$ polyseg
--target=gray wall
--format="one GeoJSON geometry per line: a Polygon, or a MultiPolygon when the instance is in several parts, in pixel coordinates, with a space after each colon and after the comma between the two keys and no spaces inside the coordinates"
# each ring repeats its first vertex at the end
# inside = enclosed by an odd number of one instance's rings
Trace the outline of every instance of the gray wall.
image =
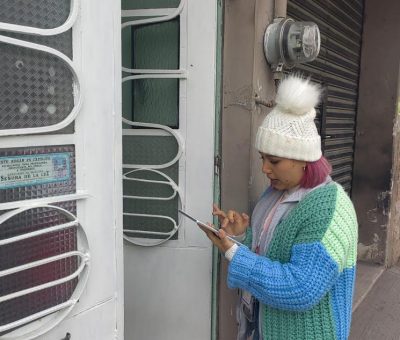
{"type": "MultiPolygon", "coordinates": [[[[274,98],[275,90],[271,73],[265,59],[263,51],[263,35],[266,27],[273,17],[273,0],[227,0],[225,4],[224,15],[223,99],[222,120],[222,159],[221,182],[221,201],[223,210],[233,209],[243,212],[250,212],[254,201],[265,187],[267,183],[260,170],[261,166],[258,153],[253,148],[255,131],[266,113],[266,108],[255,104],[255,98],[266,100],[274,98]]],[[[218,340],[231,340],[236,338],[236,322],[235,311],[238,295],[236,290],[228,290],[226,283],[226,274],[227,262],[223,259],[221,265],[221,272],[219,286],[219,301],[218,340]]]]}
{"type": "Polygon", "coordinates": [[[399,19],[400,15],[400,2],[396,0],[386,0],[382,1],[366,0],[365,5],[362,53],[360,76],[356,142],[352,197],[355,204],[359,221],[359,258],[370,262],[385,263],[387,237],[391,197],[393,157],[393,123],[396,116],[397,90],[399,77],[400,33],[399,19]]]}

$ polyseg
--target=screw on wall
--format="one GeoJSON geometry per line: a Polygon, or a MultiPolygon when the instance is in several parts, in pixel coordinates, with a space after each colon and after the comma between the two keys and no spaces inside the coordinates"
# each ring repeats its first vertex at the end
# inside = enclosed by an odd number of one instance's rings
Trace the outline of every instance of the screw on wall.
{"type": "Polygon", "coordinates": [[[71,334],[70,333],[66,333],[66,336],[60,340],[70,340],[71,338],[71,334]]]}

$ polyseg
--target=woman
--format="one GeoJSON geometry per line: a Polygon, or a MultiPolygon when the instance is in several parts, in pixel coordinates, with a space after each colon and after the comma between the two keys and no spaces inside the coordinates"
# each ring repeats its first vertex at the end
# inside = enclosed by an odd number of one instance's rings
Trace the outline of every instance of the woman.
{"type": "Polygon", "coordinates": [[[255,145],[260,153],[263,173],[270,179],[271,185],[260,198],[252,214],[251,221],[247,215],[231,210],[226,213],[214,205],[213,215],[218,216],[221,226],[219,237],[206,230],[207,235],[230,262],[228,270],[228,287],[241,289],[241,299],[239,311],[239,339],[286,340],[347,339],[350,327],[357,247],[357,222],[353,205],[342,187],[330,178],[331,167],[321,152],[321,141],[314,123],[315,109],[320,97],[320,87],[298,77],[288,77],[282,81],[278,89],[275,108],[267,116],[258,130],[255,145]],[[227,238],[226,234],[245,237],[244,242],[250,247],[238,246],[227,238]]]}

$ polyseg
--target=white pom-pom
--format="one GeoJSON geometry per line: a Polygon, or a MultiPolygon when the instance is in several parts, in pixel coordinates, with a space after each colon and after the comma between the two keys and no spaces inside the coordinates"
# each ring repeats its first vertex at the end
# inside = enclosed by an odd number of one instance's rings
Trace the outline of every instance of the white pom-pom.
{"type": "Polygon", "coordinates": [[[284,112],[292,114],[301,115],[306,114],[316,107],[319,102],[321,91],[319,86],[311,83],[309,79],[303,79],[297,76],[289,76],[281,81],[277,92],[276,99],[275,99],[278,109],[284,112]]]}

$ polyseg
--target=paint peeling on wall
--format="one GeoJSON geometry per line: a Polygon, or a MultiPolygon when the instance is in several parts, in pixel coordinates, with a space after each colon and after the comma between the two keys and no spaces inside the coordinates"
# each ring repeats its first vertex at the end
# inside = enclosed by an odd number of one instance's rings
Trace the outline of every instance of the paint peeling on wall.
{"type": "Polygon", "coordinates": [[[377,223],[378,219],[377,218],[377,208],[375,208],[370,210],[365,214],[367,214],[367,218],[369,222],[373,223],[377,223]]]}
{"type": "Polygon", "coordinates": [[[380,193],[379,193],[377,197],[377,207],[381,213],[385,216],[388,216],[390,211],[390,204],[391,192],[389,191],[385,191],[380,193]]]}
{"type": "Polygon", "coordinates": [[[369,261],[381,258],[384,254],[383,250],[379,250],[380,238],[378,234],[374,233],[373,240],[372,244],[366,245],[360,242],[358,245],[358,259],[361,260],[369,261]]]}
{"type": "Polygon", "coordinates": [[[252,110],[254,105],[253,92],[253,90],[251,86],[246,86],[238,89],[234,91],[226,91],[225,94],[225,102],[224,107],[225,109],[231,106],[239,106],[247,110],[252,110]]]}

